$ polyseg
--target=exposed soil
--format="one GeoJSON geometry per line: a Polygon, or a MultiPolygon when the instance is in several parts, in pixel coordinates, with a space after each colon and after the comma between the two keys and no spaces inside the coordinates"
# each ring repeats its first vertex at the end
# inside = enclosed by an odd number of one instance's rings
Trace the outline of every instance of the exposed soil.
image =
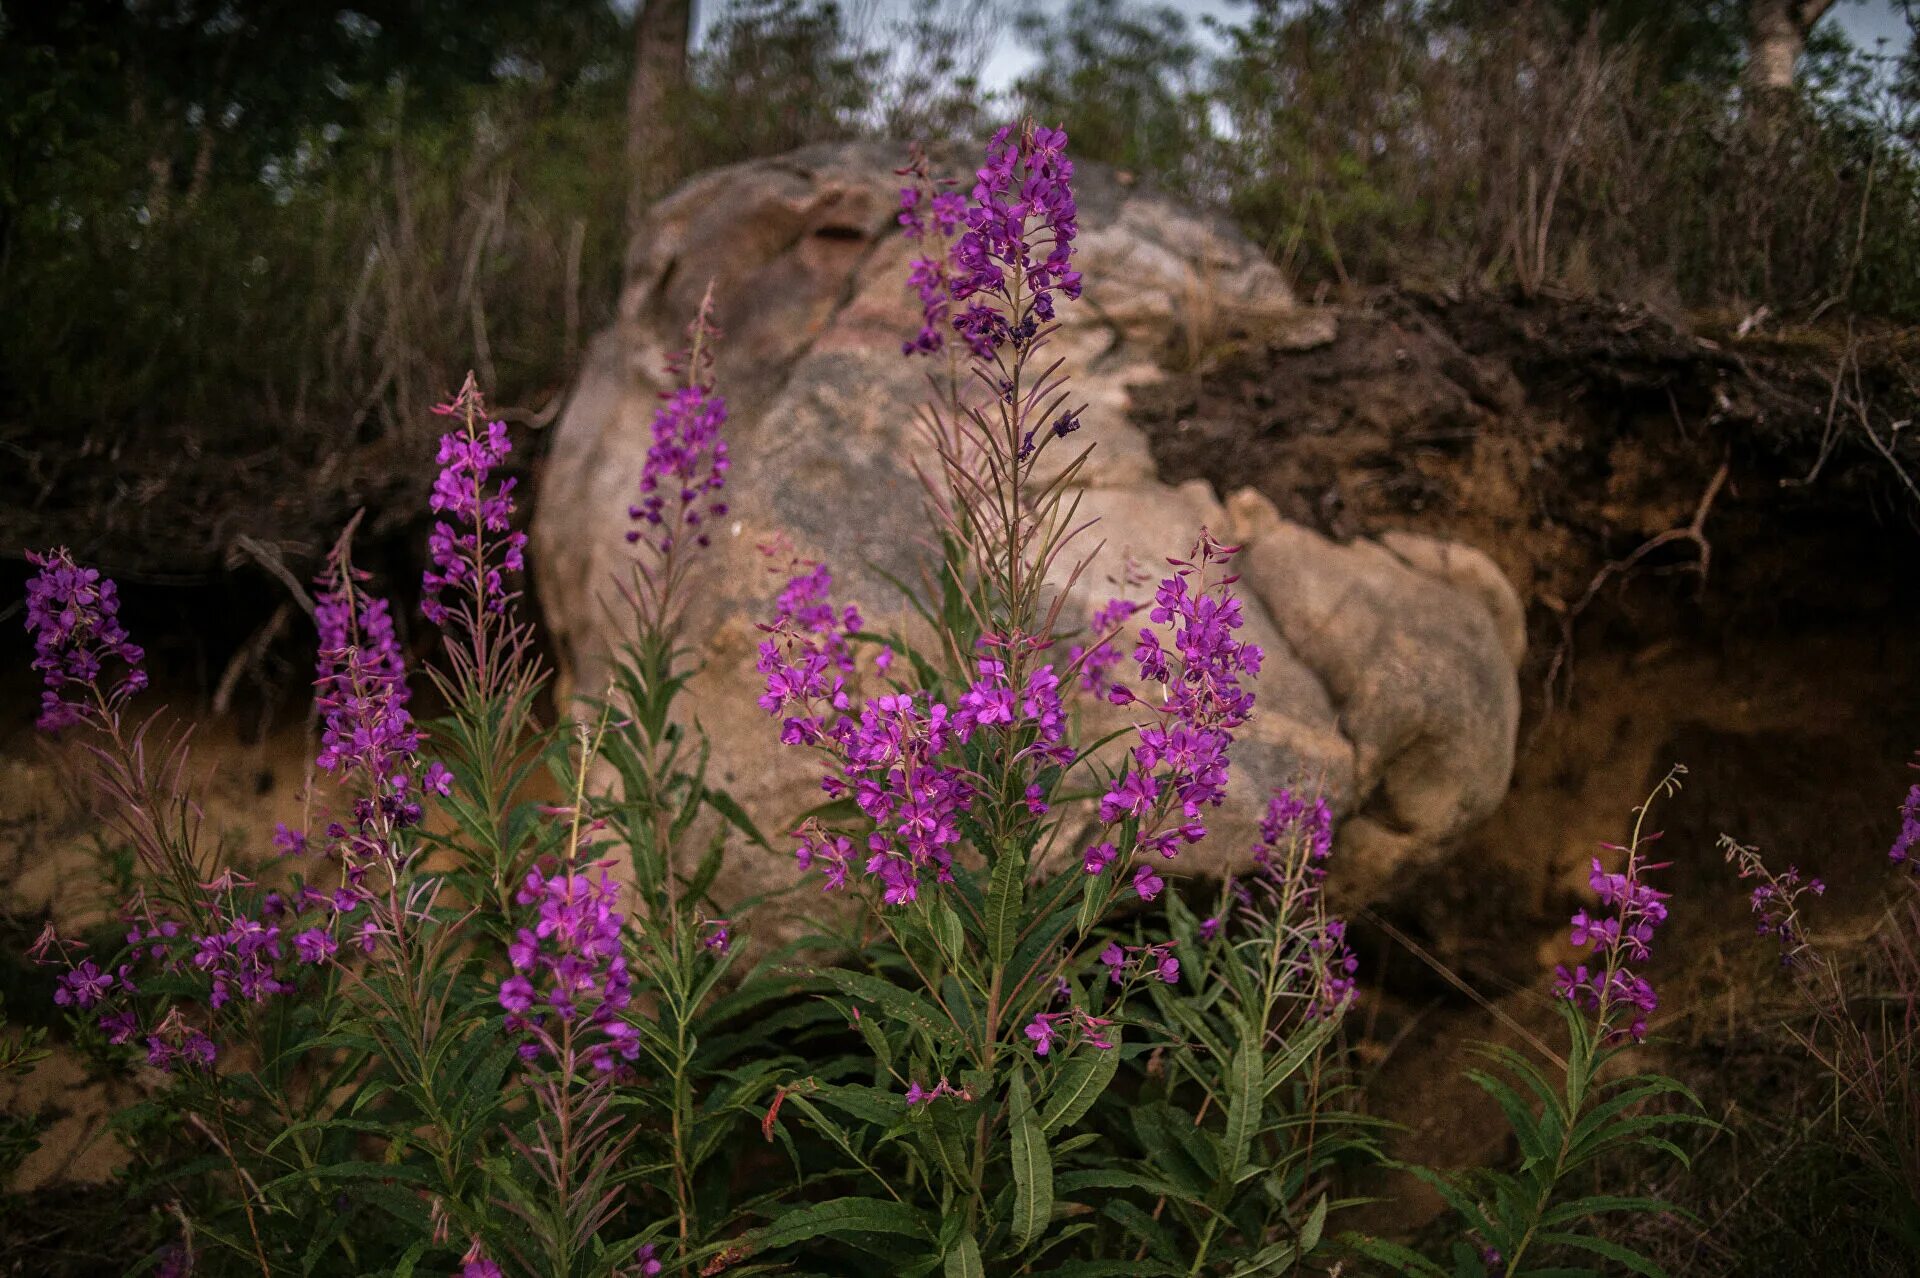
{"type": "MultiPolygon", "coordinates": [[[[1553,1019],[1541,992],[1552,964],[1570,957],[1563,920],[1582,900],[1589,856],[1627,837],[1632,811],[1673,763],[1688,768],[1684,789],[1650,820],[1677,906],[1649,974],[1664,989],[1663,1033],[1701,1042],[1695,1014],[1736,1019],[1729,992],[1767,986],[1767,957],[1753,944],[1742,893],[1716,845],[1723,831],[1830,881],[1819,925],[1844,934],[1877,915],[1886,881],[1885,853],[1920,732],[1920,665],[1912,650],[1920,599],[1912,588],[1920,505],[1905,476],[1920,475],[1920,445],[1899,424],[1916,413],[1912,334],[1810,333],[1771,338],[1695,335],[1642,310],[1590,302],[1483,299],[1460,303],[1390,294],[1343,314],[1334,341],[1305,351],[1234,333],[1196,366],[1136,395],[1163,477],[1259,488],[1288,516],[1340,539],[1405,527],[1469,542],[1493,556],[1520,591],[1530,617],[1521,745],[1510,797],[1444,867],[1410,882],[1357,929],[1380,987],[1363,1052],[1378,1065],[1370,1096],[1381,1113],[1409,1125],[1398,1151],[1415,1161],[1464,1164],[1492,1154],[1505,1128],[1494,1105],[1459,1079],[1474,1040],[1516,1036],[1388,933],[1407,938],[1521,1024],[1545,1033],[1553,1019]]],[[[1405,1229],[1416,1222],[1403,1214],[1371,1223],[1405,1229]]]]}

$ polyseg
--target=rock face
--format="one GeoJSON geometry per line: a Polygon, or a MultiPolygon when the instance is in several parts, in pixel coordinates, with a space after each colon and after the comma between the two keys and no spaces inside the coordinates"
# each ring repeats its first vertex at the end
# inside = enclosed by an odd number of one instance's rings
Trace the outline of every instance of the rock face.
{"type": "MultiPolygon", "coordinates": [[[[616,324],[598,338],[552,441],[532,530],[535,588],[558,645],[565,696],[599,692],[625,636],[617,584],[630,570],[626,510],[636,492],[665,361],[711,283],[722,330],[717,382],[731,405],[730,525],[716,529],[703,589],[687,617],[702,663],[685,704],[713,741],[711,781],[728,788],[770,833],[819,800],[817,770],[803,753],[778,747],[774,726],[756,707],[755,632],[781,582],[758,547],[779,537],[834,570],[836,602],[859,602],[872,629],[898,622],[906,611],[886,577],[913,582],[929,557],[914,462],[926,460],[913,421],[930,365],[901,358],[899,342],[917,326],[917,305],[904,286],[910,247],[894,226],[897,157],[871,147],[820,147],[705,174],[655,208],[634,249],[634,270],[616,324]]],[[[1289,344],[1312,345],[1333,335],[1333,316],[1299,307],[1276,270],[1231,229],[1083,168],[1077,265],[1086,279],[1086,297],[1066,307],[1051,353],[1064,358],[1095,454],[1079,479],[1080,515],[1102,518],[1086,545],[1105,539],[1068,607],[1082,617],[1114,595],[1147,596],[1123,585],[1129,563],[1151,570],[1189,549],[1202,525],[1247,546],[1240,561],[1250,636],[1267,648],[1255,715],[1236,745],[1237,783],[1208,840],[1182,858],[1181,870],[1219,872],[1245,862],[1267,790],[1287,781],[1323,787],[1345,819],[1335,883],[1348,898],[1384,895],[1398,869],[1439,858],[1447,839],[1492,811],[1509,784],[1518,712],[1519,603],[1507,581],[1479,551],[1418,536],[1340,546],[1285,520],[1251,491],[1222,500],[1204,481],[1173,487],[1156,480],[1143,434],[1126,420],[1130,386],[1152,381],[1169,349],[1201,349],[1219,324],[1257,325],[1289,344]]],[[[778,890],[798,880],[783,840],[778,854],[738,849],[716,891],[721,900],[778,890]]]]}

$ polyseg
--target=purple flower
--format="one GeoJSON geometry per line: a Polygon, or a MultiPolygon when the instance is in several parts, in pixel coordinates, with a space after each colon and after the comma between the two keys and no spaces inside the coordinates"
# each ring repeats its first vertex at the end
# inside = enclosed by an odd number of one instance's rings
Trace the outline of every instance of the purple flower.
{"type": "Polygon", "coordinates": [[[1095,638],[1091,645],[1074,645],[1070,650],[1069,665],[1079,667],[1078,684],[1084,691],[1098,695],[1106,693],[1112,685],[1111,673],[1125,659],[1122,651],[1112,640],[1133,614],[1139,610],[1139,605],[1124,599],[1115,598],[1093,614],[1088,628],[1095,638]]]}
{"type": "Polygon", "coordinates": [[[115,1045],[123,1045],[131,1040],[138,1031],[138,1021],[135,1013],[130,1010],[116,1012],[102,1015],[99,1019],[99,1028],[106,1033],[109,1042],[115,1045]]]}
{"type": "Polygon", "coordinates": [[[649,1243],[639,1248],[634,1258],[638,1266],[637,1271],[641,1278],[655,1278],[663,1272],[663,1264],[656,1257],[656,1245],[649,1243]]]}
{"type": "Polygon", "coordinates": [[[503,614],[514,596],[504,585],[503,573],[523,569],[526,534],[511,530],[515,478],[493,479],[493,471],[504,463],[512,447],[504,421],[481,422],[486,409],[471,372],[453,402],[433,408],[436,415],[461,417],[463,428],[442,435],[436,460],[440,467],[429,502],[433,512],[449,517],[436,522],[428,538],[432,565],[423,574],[422,612],[436,625],[444,625],[455,608],[474,626],[485,613],[503,614]],[[450,609],[447,593],[465,596],[464,601],[450,609]]]}
{"type": "MultiPolygon", "coordinates": [[[[365,774],[371,792],[354,813],[358,834],[352,836],[343,825],[329,837],[352,840],[348,853],[386,856],[389,831],[417,823],[422,813],[413,798],[411,774],[420,735],[407,708],[406,670],[387,603],[362,589],[369,575],[353,568],[338,551],[330,559],[316,596],[315,622],[320,636],[314,707],[322,719],[321,749],[315,763],[323,770],[344,775],[365,774]]],[[[290,831],[283,848],[293,845],[290,831]]]]}
{"type": "Polygon", "coordinates": [[[1286,846],[1282,861],[1298,862],[1301,870],[1311,882],[1317,883],[1326,876],[1323,864],[1332,855],[1333,827],[1331,810],[1324,796],[1316,796],[1310,801],[1296,796],[1283,786],[1274,792],[1260,826],[1261,842],[1255,849],[1254,862],[1264,869],[1273,869],[1276,852],[1286,846]],[[1302,855],[1294,856],[1295,848],[1302,855]]]}
{"type": "Polygon", "coordinates": [[[258,1004],[274,995],[291,992],[294,987],[279,976],[276,968],[283,956],[280,928],[236,909],[232,900],[233,881],[225,874],[211,886],[215,895],[208,912],[216,930],[192,936],[192,965],[207,975],[210,982],[208,1006],[216,1010],[236,997],[258,1004]]]}
{"type": "Polygon", "coordinates": [[[1221,919],[1217,917],[1210,917],[1201,921],[1198,931],[1199,936],[1202,942],[1212,942],[1219,934],[1222,923],[1221,919]]]}
{"type": "Polygon", "coordinates": [[[1803,877],[1796,866],[1789,865],[1784,872],[1776,874],[1768,868],[1756,850],[1723,835],[1721,842],[1727,860],[1737,865],[1740,878],[1760,880],[1749,892],[1749,904],[1757,935],[1773,938],[1779,943],[1782,965],[1793,966],[1803,963],[1811,947],[1800,913],[1800,898],[1807,894],[1823,896],[1827,888],[1822,879],[1803,877]]]}
{"type": "Polygon", "coordinates": [[[1920,872],[1920,810],[1920,783],[1910,787],[1901,810],[1901,825],[1889,852],[1889,860],[1920,872]]]}
{"type": "Polygon", "coordinates": [[[618,1017],[631,1003],[631,982],[622,945],[625,918],[616,907],[619,892],[602,863],[597,874],[561,873],[548,877],[537,868],[529,871],[514,899],[523,906],[538,906],[532,933],[522,929],[508,953],[516,972],[502,983],[498,996],[510,1029],[530,1032],[539,1051],[559,1055],[549,1028],[550,1021],[582,1021],[597,1038],[586,1048],[589,1061],[602,1073],[616,1068],[616,1057],[631,1061],[639,1055],[637,1032],[618,1017]]]}
{"type": "Polygon", "coordinates": [[[424,792],[429,792],[442,797],[451,797],[453,774],[441,761],[436,760],[429,763],[421,778],[421,787],[424,792]]]}
{"type": "Polygon", "coordinates": [[[87,1009],[97,1004],[112,990],[113,976],[102,972],[92,959],[83,961],[59,977],[54,999],[57,1005],[87,1009]]]}
{"type": "Polygon", "coordinates": [[[303,856],[307,850],[307,836],[305,832],[296,830],[282,822],[276,824],[271,840],[276,849],[284,856],[303,856]]]}
{"type": "Polygon", "coordinates": [[[898,221],[906,238],[915,241],[929,240],[922,255],[914,257],[909,268],[908,287],[917,294],[922,310],[922,325],[914,338],[902,343],[902,355],[933,354],[942,348],[950,306],[949,243],[966,215],[966,198],[956,191],[937,189],[949,184],[934,178],[924,150],[914,147],[909,164],[898,173],[912,177],[915,184],[900,188],[898,221]]]}
{"type": "MultiPolygon", "coordinates": [[[[1203,529],[1191,562],[1174,560],[1175,572],[1161,582],[1149,619],[1172,628],[1172,648],[1165,647],[1154,630],[1141,629],[1134,654],[1142,677],[1167,687],[1160,705],[1151,706],[1117,683],[1106,690],[1111,703],[1138,705],[1151,712],[1154,719],[1138,727],[1131,765],[1102,796],[1097,816],[1108,827],[1128,818],[1138,824],[1134,846],[1169,858],[1206,836],[1203,809],[1221,804],[1226,794],[1232,733],[1251,716],[1254,694],[1241,686],[1241,678],[1258,674],[1263,655],[1258,647],[1234,636],[1244,623],[1229,575],[1208,583],[1210,566],[1227,562],[1235,551],[1218,543],[1203,529]]],[[[1118,615],[1119,603],[1109,605],[1109,620],[1118,615]]]]}
{"type": "Polygon", "coordinates": [[[729,919],[707,920],[704,926],[713,930],[701,940],[704,947],[721,953],[728,952],[731,940],[729,919]]]}
{"type": "Polygon", "coordinates": [[[1319,1019],[1331,1016],[1357,996],[1357,980],[1358,961],[1346,942],[1346,923],[1341,919],[1319,917],[1319,928],[1308,937],[1308,950],[1315,960],[1314,973],[1316,984],[1307,1012],[1309,1019],[1319,1019]]]}
{"type": "Polygon", "coordinates": [[[1100,875],[1113,863],[1118,854],[1116,846],[1111,841],[1104,841],[1087,848],[1083,858],[1083,870],[1090,875],[1100,875]]]}
{"type": "Polygon", "coordinates": [[[27,560],[39,570],[26,586],[26,628],[34,638],[35,652],[32,668],[41,674],[44,685],[38,727],[44,731],[55,731],[73,724],[95,712],[92,696],[100,696],[113,708],[147,686],[143,649],[132,643],[118,619],[119,600],[115,583],[94,569],[78,566],[65,548],[42,553],[27,552],[27,560]],[[111,689],[101,689],[100,682],[108,660],[116,660],[127,668],[111,689]]]}
{"type": "Polygon", "coordinates": [[[911,1107],[924,1104],[946,1097],[950,1097],[964,1101],[972,1101],[972,1094],[965,1089],[952,1086],[944,1075],[933,1088],[923,1088],[916,1082],[910,1083],[905,1096],[906,1103],[911,1107]]]}
{"type": "Polygon", "coordinates": [[[837,611],[829,600],[833,577],[825,565],[817,563],[789,577],[777,600],[774,621],[760,627],[772,636],[761,643],[756,668],[767,677],[766,690],[757,703],[770,714],[788,713],[781,736],[785,744],[817,744],[821,739],[821,716],[827,709],[842,710],[848,705],[844,679],[856,667],[849,641],[859,631],[861,620],[858,609],[850,605],[837,611]]]}
{"type": "Polygon", "coordinates": [[[295,953],[301,962],[312,965],[322,963],[337,953],[338,945],[331,933],[318,927],[300,932],[294,939],[295,953]]]}
{"type": "Polygon", "coordinates": [[[1165,886],[1164,880],[1154,872],[1149,865],[1143,864],[1137,867],[1133,882],[1134,889],[1143,901],[1152,901],[1165,886]]]}
{"type": "Polygon", "coordinates": [[[1060,1032],[1053,1024],[1063,1013],[1038,1013],[1030,1023],[1023,1028],[1024,1035],[1033,1043],[1035,1055],[1043,1057],[1047,1056],[1060,1032]]]}
{"type": "Polygon", "coordinates": [[[1169,954],[1163,954],[1159,959],[1157,967],[1157,973],[1160,980],[1165,984],[1171,985],[1179,983],[1180,964],[1178,959],[1169,954]]]}
{"type": "Polygon", "coordinates": [[[1102,796],[1099,807],[1099,820],[1110,825],[1124,817],[1144,818],[1151,810],[1159,794],[1159,781],[1149,773],[1138,769],[1129,772],[1102,796]]]}
{"type": "Polygon", "coordinates": [[[1555,989],[1561,996],[1594,1013],[1600,1031],[1609,1039],[1629,1038],[1637,1042],[1645,1036],[1648,1018],[1657,1007],[1658,999],[1650,984],[1631,970],[1629,964],[1646,960],[1654,930],[1667,919],[1666,894],[1655,890],[1641,880],[1641,875],[1653,867],[1643,862],[1637,849],[1629,850],[1626,869],[1619,873],[1607,872],[1598,857],[1592,858],[1589,879],[1602,904],[1612,910],[1612,915],[1595,917],[1582,910],[1573,917],[1573,943],[1590,949],[1594,965],[1556,966],[1555,989]]]}
{"type": "Polygon", "coordinates": [[[503,1273],[499,1266],[485,1256],[479,1237],[475,1235],[467,1252],[463,1255],[460,1278],[503,1278],[503,1273]]]}
{"type": "Polygon", "coordinates": [[[184,1023],[177,1008],[146,1039],[148,1064],[168,1072],[177,1064],[206,1069],[212,1067],[217,1057],[217,1049],[212,1039],[199,1029],[184,1023]]]}
{"type": "MultiPolygon", "coordinates": [[[[1305,939],[1304,951],[1293,965],[1293,972],[1306,997],[1309,1020],[1332,1016],[1356,997],[1358,962],[1347,943],[1345,921],[1327,915],[1320,889],[1333,848],[1332,810],[1322,795],[1308,799],[1280,786],[1272,794],[1253,855],[1257,873],[1229,881],[1230,890],[1252,926],[1288,929],[1305,939]]],[[[1201,928],[1202,939],[1212,940],[1223,921],[1210,918],[1201,928]]]]}
{"type": "Polygon", "coordinates": [[[950,881],[953,850],[960,840],[960,817],[971,808],[973,793],[960,770],[936,762],[953,733],[947,706],[930,700],[921,708],[922,694],[892,694],[868,700],[857,718],[842,717],[833,724],[832,751],[840,759],[841,776],[830,779],[836,793],[848,793],[873,825],[866,871],[882,880],[886,903],[899,904],[916,899],[925,880],[950,881]]]}
{"type": "Polygon", "coordinates": [[[1114,1023],[1110,1018],[1094,1017],[1083,1009],[1075,1008],[1073,1014],[1075,1023],[1081,1029],[1084,1042],[1095,1049],[1102,1051],[1112,1050],[1115,1044],[1107,1035],[1105,1030],[1114,1023]]]}
{"type": "Polygon", "coordinates": [[[720,498],[730,467],[728,445],[720,433],[727,420],[726,402],[707,385],[690,385],[668,393],[652,422],[652,440],[639,481],[640,501],[628,509],[635,527],[626,534],[630,544],[644,541],[657,555],[666,556],[685,537],[702,547],[710,544],[709,524],[727,514],[727,504],[720,498]]]}
{"type": "Polygon", "coordinates": [[[1071,187],[1073,164],[1065,155],[1066,133],[1042,127],[1026,127],[1015,137],[1012,128],[1001,128],[988,145],[985,164],[978,170],[962,233],[950,253],[948,298],[969,304],[951,321],[977,358],[990,360],[1003,342],[1022,347],[1055,315],[1054,290],[1071,299],[1080,296],[1081,279],[1069,266],[1077,228],[1077,210],[1071,187]]]}
{"type": "Polygon", "coordinates": [[[822,891],[844,890],[853,858],[853,844],[849,838],[826,831],[816,822],[810,821],[797,832],[799,843],[795,853],[797,863],[802,872],[818,867],[826,881],[822,891]]]}

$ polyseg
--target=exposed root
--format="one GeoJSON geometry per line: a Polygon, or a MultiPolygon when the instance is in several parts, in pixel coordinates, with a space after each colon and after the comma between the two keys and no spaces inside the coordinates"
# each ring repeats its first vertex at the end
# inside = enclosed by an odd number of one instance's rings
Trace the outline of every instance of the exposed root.
{"type": "Polygon", "coordinates": [[[1553,595],[1542,595],[1542,602],[1554,612],[1559,620],[1561,639],[1549,663],[1544,678],[1543,724],[1556,706],[1556,685],[1564,672],[1567,683],[1565,695],[1570,698],[1574,652],[1574,629],[1578,620],[1612,578],[1629,575],[1654,551],[1676,542],[1689,542],[1697,549],[1694,561],[1676,567],[1697,574],[1696,592],[1704,592],[1712,563],[1712,546],[1703,529],[1713,505],[1730,474],[1729,461],[1723,460],[1709,481],[1688,524],[1663,531],[1643,543],[1623,559],[1609,561],[1596,572],[1580,597],[1571,605],[1553,595]]]}

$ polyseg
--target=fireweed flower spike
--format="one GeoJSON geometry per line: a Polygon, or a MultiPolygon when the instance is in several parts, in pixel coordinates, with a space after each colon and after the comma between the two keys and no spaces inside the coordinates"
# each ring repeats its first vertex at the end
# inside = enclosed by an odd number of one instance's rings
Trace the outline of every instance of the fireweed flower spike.
{"type": "Polygon", "coordinates": [[[978,359],[990,359],[1004,343],[1021,349],[1035,336],[1037,325],[1055,319],[1054,290],[1073,300],[1081,295],[1081,277],[1069,264],[1077,229],[1077,207],[1071,187],[1073,164],[1065,155],[1065,131],[1029,125],[1018,130],[1003,127],[988,144],[986,162],[978,171],[962,234],[952,250],[950,297],[954,303],[969,303],[951,322],[978,359]]]}
{"type": "Polygon", "coordinates": [[[459,427],[442,435],[437,460],[440,467],[430,499],[431,510],[446,517],[436,521],[428,540],[432,565],[423,574],[422,612],[437,626],[457,622],[475,644],[482,642],[484,616],[504,614],[515,595],[505,584],[503,573],[521,571],[527,535],[512,530],[514,477],[493,478],[512,450],[505,422],[484,420],[487,409],[471,372],[453,400],[433,407],[434,414],[459,419],[459,427]]]}
{"type": "Polygon", "coordinates": [[[352,567],[345,537],[331,555],[316,598],[315,616],[320,645],[315,682],[315,708],[322,721],[321,747],[315,764],[342,779],[363,778],[352,830],[337,821],[329,830],[338,852],[350,867],[393,856],[393,832],[417,824],[422,815],[415,773],[420,734],[409,713],[406,671],[386,601],[368,594],[363,587],[369,575],[352,567]]]}
{"type": "Polygon", "coordinates": [[[1900,817],[1901,824],[1895,839],[1889,851],[1889,859],[1894,863],[1920,873],[1920,784],[1915,784],[1910,788],[1901,808],[1900,817]]]}
{"type": "Polygon", "coordinates": [[[38,725],[42,731],[55,731],[102,713],[110,713],[147,686],[143,650],[130,640],[118,617],[119,601],[116,584],[93,569],[76,564],[68,551],[62,548],[43,553],[28,552],[27,560],[39,569],[26,588],[26,628],[34,638],[35,652],[32,668],[41,674],[45,685],[38,725]],[[116,679],[102,686],[112,661],[124,667],[116,679]]]}
{"type": "Polygon", "coordinates": [[[951,304],[950,244],[967,211],[966,197],[950,189],[953,181],[934,178],[924,150],[916,145],[907,166],[895,172],[912,182],[901,188],[899,222],[907,239],[921,242],[922,252],[909,263],[908,287],[916,293],[922,307],[922,325],[915,337],[902,343],[902,355],[933,354],[944,348],[951,304]]]}
{"type": "Polygon", "coordinates": [[[548,877],[536,868],[529,871],[515,899],[521,906],[538,906],[534,927],[519,929],[508,953],[514,974],[504,980],[497,995],[510,1031],[529,1034],[520,1054],[530,1060],[545,1055],[569,1061],[584,1032],[585,1057],[597,1072],[611,1072],[620,1060],[633,1061],[639,1053],[638,1032],[621,1017],[631,1001],[631,980],[622,946],[624,917],[617,907],[619,891],[601,862],[597,874],[560,872],[548,877]]]}
{"type": "Polygon", "coordinates": [[[1644,1039],[1648,1018],[1658,1007],[1658,998],[1650,983],[1635,973],[1629,965],[1646,961],[1655,930],[1666,921],[1668,894],[1652,889],[1641,876],[1662,866],[1645,863],[1641,851],[1645,841],[1637,837],[1628,849],[1625,870],[1617,873],[1607,872],[1598,856],[1592,859],[1588,883],[1608,912],[1595,916],[1582,909],[1572,917],[1571,939],[1574,946],[1591,950],[1591,963],[1556,967],[1555,989],[1562,996],[1595,1015],[1596,1024],[1608,1041],[1644,1039]]]}
{"type": "Polygon", "coordinates": [[[1822,896],[1826,890],[1825,882],[1816,877],[1804,877],[1794,865],[1777,874],[1766,865],[1756,848],[1745,846],[1724,834],[1719,841],[1725,860],[1735,866],[1741,879],[1756,881],[1749,893],[1749,906],[1757,935],[1774,939],[1779,945],[1782,966],[1797,967],[1805,965],[1813,955],[1800,912],[1800,898],[1805,895],[1822,896]]]}
{"type": "MultiPolygon", "coordinates": [[[[1333,845],[1333,818],[1324,795],[1309,800],[1281,786],[1271,796],[1252,855],[1254,872],[1230,884],[1240,901],[1244,919],[1256,930],[1270,918],[1295,944],[1288,957],[1289,987],[1306,995],[1308,1019],[1329,1018],[1356,998],[1358,961],[1347,944],[1345,921],[1327,914],[1321,890],[1333,845]]],[[[1199,932],[1204,940],[1218,934],[1221,922],[1216,918],[1204,921],[1199,932]]]]}
{"type": "MultiPolygon", "coordinates": [[[[1220,545],[1203,530],[1191,560],[1172,560],[1175,572],[1161,582],[1148,618],[1171,632],[1170,649],[1153,629],[1140,628],[1133,654],[1141,682],[1163,684],[1164,694],[1155,702],[1139,697],[1124,685],[1112,684],[1107,697],[1116,704],[1134,706],[1151,717],[1137,726],[1131,757],[1100,798],[1098,817],[1107,829],[1082,860],[1087,874],[1103,874],[1118,857],[1113,848],[1153,852],[1168,860],[1206,835],[1204,812],[1224,801],[1233,734],[1252,714],[1253,695],[1240,681],[1258,674],[1264,656],[1260,648],[1235,636],[1243,624],[1239,601],[1232,593],[1235,576],[1211,574],[1210,568],[1228,563],[1236,548],[1220,545]]],[[[1148,901],[1160,890],[1160,878],[1142,865],[1135,875],[1135,889],[1148,901]]]]}
{"type": "Polygon", "coordinates": [[[638,483],[639,499],[627,508],[631,526],[625,540],[643,551],[636,561],[632,600],[647,625],[671,629],[677,621],[695,551],[710,546],[712,526],[729,512],[723,493],[732,463],[723,432],[728,414],[726,400],[714,392],[715,349],[721,334],[711,321],[713,297],[711,285],[687,331],[688,345],[669,360],[667,373],[678,384],[663,393],[651,425],[651,442],[638,483]]]}

